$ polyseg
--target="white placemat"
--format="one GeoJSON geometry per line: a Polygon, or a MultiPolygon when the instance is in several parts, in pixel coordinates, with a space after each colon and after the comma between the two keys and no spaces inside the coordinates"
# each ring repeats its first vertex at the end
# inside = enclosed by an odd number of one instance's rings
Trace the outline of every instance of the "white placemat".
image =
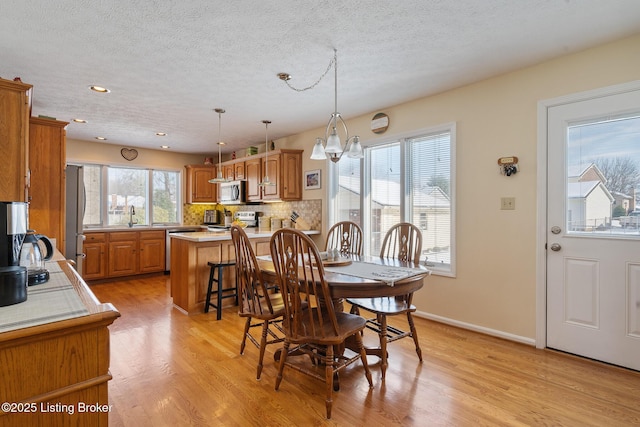
{"type": "Polygon", "coordinates": [[[330,272],[348,275],[368,279],[385,282],[388,286],[393,286],[396,281],[402,280],[413,276],[429,274],[429,271],[413,268],[389,266],[357,261],[353,261],[351,264],[343,266],[325,267],[324,270],[330,272]]]}
{"type": "Polygon", "coordinates": [[[4,332],[53,322],[88,315],[88,311],[65,274],[57,263],[47,263],[46,267],[50,273],[50,278],[48,282],[38,285],[29,286],[27,290],[27,300],[24,302],[0,308],[0,332],[4,332]]]}

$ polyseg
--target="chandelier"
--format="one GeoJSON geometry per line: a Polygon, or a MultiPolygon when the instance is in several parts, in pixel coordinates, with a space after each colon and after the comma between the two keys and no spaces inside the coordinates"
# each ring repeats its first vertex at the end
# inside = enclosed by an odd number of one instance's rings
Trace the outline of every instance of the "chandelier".
{"type": "Polygon", "coordinates": [[[218,159],[217,176],[207,182],[212,183],[217,183],[228,182],[223,176],[221,164],[221,146],[226,144],[221,141],[221,114],[226,112],[221,108],[217,108],[213,110],[218,114],[219,121],[218,132],[218,143],[217,141],[218,149],[218,159]]]}
{"type": "Polygon", "coordinates": [[[330,159],[334,163],[339,161],[343,154],[347,153],[347,157],[354,158],[363,158],[363,151],[358,136],[349,137],[347,126],[337,108],[337,50],[334,48],[334,57],[324,73],[315,83],[308,87],[302,89],[298,89],[292,86],[289,82],[291,75],[284,73],[279,73],[278,77],[282,80],[292,89],[298,91],[303,91],[314,88],[327,74],[333,65],[334,71],[334,110],[326,127],[324,138],[317,138],[310,158],[314,160],[323,160],[326,158],[330,159]],[[338,133],[339,128],[345,136],[345,144],[343,146],[338,133]]]}

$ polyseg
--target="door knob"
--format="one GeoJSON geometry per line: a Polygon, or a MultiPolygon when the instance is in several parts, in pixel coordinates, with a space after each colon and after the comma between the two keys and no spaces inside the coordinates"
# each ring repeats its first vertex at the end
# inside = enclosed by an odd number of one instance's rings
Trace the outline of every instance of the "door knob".
{"type": "Polygon", "coordinates": [[[560,251],[561,247],[561,245],[557,243],[553,243],[550,247],[551,250],[556,251],[560,251]]]}

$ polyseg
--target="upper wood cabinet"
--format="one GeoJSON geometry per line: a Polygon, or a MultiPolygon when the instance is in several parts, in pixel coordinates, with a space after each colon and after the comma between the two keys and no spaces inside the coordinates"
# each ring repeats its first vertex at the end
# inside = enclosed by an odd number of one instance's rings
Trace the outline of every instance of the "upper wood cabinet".
{"type": "Polygon", "coordinates": [[[245,179],[245,162],[243,161],[236,161],[233,166],[234,166],[234,179],[239,180],[245,179]]]}
{"type": "Polygon", "coordinates": [[[285,200],[302,200],[302,156],[303,150],[281,150],[279,170],[282,185],[280,191],[280,199],[285,200]]]}
{"type": "Polygon", "coordinates": [[[259,201],[263,200],[268,201],[277,200],[290,201],[302,199],[302,150],[281,149],[269,152],[268,159],[265,159],[265,154],[253,156],[245,161],[245,175],[247,182],[247,201],[259,201]],[[267,172],[270,180],[275,185],[265,186],[259,186],[267,172]]]}
{"type": "Polygon", "coordinates": [[[185,199],[186,203],[217,203],[217,184],[208,183],[208,181],[216,176],[216,167],[212,165],[186,165],[186,195],[185,199]]]}
{"type": "Polygon", "coordinates": [[[235,178],[234,164],[223,164],[221,165],[223,172],[223,177],[227,180],[234,180],[235,178]]]}
{"type": "Polygon", "coordinates": [[[66,130],[67,122],[31,117],[29,131],[29,166],[31,174],[31,181],[29,197],[29,228],[56,240],[57,248],[63,253],[65,246],[65,174],[66,152],[66,130]]]}
{"type": "Polygon", "coordinates": [[[261,200],[261,190],[258,184],[260,183],[262,178],[261,174],[262,166],[261,168],[262,158],[255,156],[245,160],[245,178],[247,182],[246,187],[246,191],[247,201],[251,201],[255,202],[261,200]]]}
{"type": "Polygon", "coordinates": [[[245,179],[245,164],[244,160],[235,159],[220,163],[223,171],[223,177],[228,180],[241,180],[245,179]]]}
{"type": "Polygon", "coordinates": [[[28,164],[29,120],[31,112],[31,94],[32,86],[21,82],[0,79],[0,153],[2,153],[2,166],[0,170],[0,200],[7,201],[28,201],[29,174],[28,164]]]}

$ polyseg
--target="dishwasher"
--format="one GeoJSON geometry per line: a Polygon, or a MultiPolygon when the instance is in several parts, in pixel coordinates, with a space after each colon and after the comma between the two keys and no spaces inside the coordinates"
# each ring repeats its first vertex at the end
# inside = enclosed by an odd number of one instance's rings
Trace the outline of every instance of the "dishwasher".
{"type": "Polygon", "coordinates": [[[181,227],[170,228],[166,229],[166,237],[165,254],[166,258],[165,263],[165,274],[168,274],[170,270],[171,242],[170,235],[174,233],[181,233],[200,232],[204,230],[199,226],[193,226],[191,227],[185,226],[181,227]]]}

